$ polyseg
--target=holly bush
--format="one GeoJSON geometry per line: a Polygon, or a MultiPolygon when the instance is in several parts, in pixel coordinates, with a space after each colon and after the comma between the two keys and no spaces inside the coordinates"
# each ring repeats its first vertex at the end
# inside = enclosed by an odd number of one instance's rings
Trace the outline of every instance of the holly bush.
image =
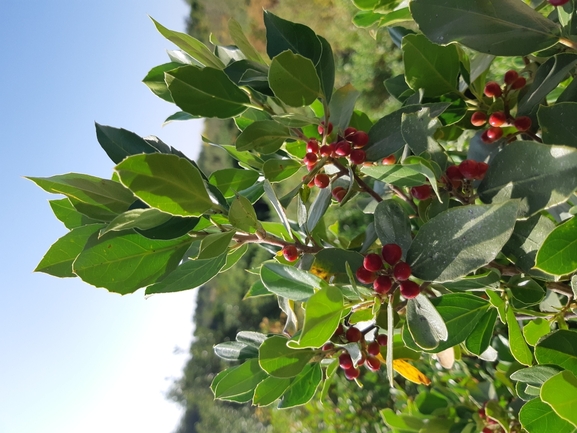
{"type": "Polygon", "coordinates": [[[204,174],[195,162],[155,137],[141,137],[127,130],[96,124],[97,140],[115,164],[111,180],[73,173],[31,180],[48,192],[66,196],[49,202],[56,216],[71,230],[53,245],[35,270],[59,277],[74,277],[116,293],[129,294],[145,286],[145,296],[194,289],[232,267],[253,243],[267,250],[270,258],[250,272],[260,276],[245,297],[276,296],[285,318],[283,331],[275,334],[240,331],[235,339],[214,346],[217,355],[233,364],[214,378],[211,387],[216,399],[262,406],[293,407],[330,396],[332,381],[343,376],[358,385],[387,382],[390,402],[380,413],[391,431],[488,432],[574,432],[577,425],[577,343],[576,318],[577,271],[577,122],[577,9],[574,1],[535,4],[518,0],[410,0],[354,0],[359,10],[352,22],[380,37],[391,37],[403,55],[404,74],[386,80],[385,86],[401,107],[377,120],[354,108],[359,94],[350,84],[334,90],[335,63],[329,42],[310,28],[265,12],[266,56],[253,48],[236,20],[228,23],[234,46],[211,46],[154,22],[159,32],[181,49],[169,52],[170,61],[152,69],[143,80],[156,95],[180,108],[168,121],[196,118],[233,119],[240,132],[235,143],[213,143],[235,158],[239,166],[204,174]],[[338,218],[348,206],[363,210],[370,221],[358,236],[349,236],[338,218]],[[276,214],[275,221],[260,221],[253,205],[264,196],[276,214]]]}

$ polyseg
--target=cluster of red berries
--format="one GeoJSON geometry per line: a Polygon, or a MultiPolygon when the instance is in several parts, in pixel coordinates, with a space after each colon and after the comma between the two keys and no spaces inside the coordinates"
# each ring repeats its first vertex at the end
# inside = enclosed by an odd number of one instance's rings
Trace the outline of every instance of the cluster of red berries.
{"type": "Polygon", "coordinates": [[[484,162],[479,162],[474,160],[466,159],[458,165],[449,166],[445,171],[446,183],[450,183],[453,188],[460,188],[464,180],[482,180],[484,177],[489,166],[484,162]]]}
{"type": "Polygon", "coordinates": [[[421,292],[421,287],[416,283],[409,279],[412,272],[409,264],[401,260],[402,256],[402,250],[400,246],[396,244],[387,244],[382,247],[381,254],[371,253],[367,254],[363,261],[363,265],[356,270],[356,278],[363,284],[372,284],[375,292],[381,295],[387,294],[395,290],[398,285],[401,295],[407,299],[416,297],[421,292]]]}
{"type": "Polygon", "coordinates": [[[351,326],[345,331],[343,326],[340,324],[333,337],[337,337],[345,343],[359,343],[361,351],[361,357],[355,365],[353,359],[347,351],[341,348],[337,349],[333,343],[329,342],[324,345],[322,349],[324,351],[338,352],[342,350],[339,356],[339,367],[344,370],[345,377],[350,380],[358,378],[360,374],[360,366],[365,365],[371,371],[375,372],[379,370],[381,366],[381,362],[377,357],[380,353],[381,346],[386,346],[388,342],[388,337],[384,334],[378,334],[372,342],[366,342],[364,334],[358,328],[351,326]]]}
{"type": "MultiPolygon", "coordinates": [[[[345,129],[342,137],[338,136],[336,141],[329,144],[321,145],[316,138],[312,138],[307,142],[306,149],[306,153],[303,161],[310,171],[314,167],[319,159],[323,157],[334,158],[347,157],[352,164],[358,165],[363,163],[366,159],[366,152],[361,148],[368,144],[369,138],[368,134],[363,131],[359,131],[355,128],[349,127],[345,129]]],[[[327,132],[329,135],[332,131],[332,125],[329,121],[327,132]]],[[[321,135],[324,131],[324,124],[321,124],[318,129],[321,135]]]]}
{"type": "MultiPolygon", "coordinates": [[[[489,144],[494,142],[502,138],[504,134],[502,127],[510,125],[514,127],[518,132],[524,132],[530,129],[532,122],[530,117],[524,116],[512,117],[510,113],[507,111],[495,111],[490,114],[483,111],[475,111],[470,119],[473,126],[482,126],[488,123],[489,127],[483,132],[481,137],[482,141],[489,144]]],[[[508,70],[505,75],[503,88],[497,82],[493,81],[486,83],[484,90],[485,96],[492,98],[501,98],[506,102],[510,92],[522,89],[526,84],[526,79],[518,74],[515,70],[508,70]]]]}

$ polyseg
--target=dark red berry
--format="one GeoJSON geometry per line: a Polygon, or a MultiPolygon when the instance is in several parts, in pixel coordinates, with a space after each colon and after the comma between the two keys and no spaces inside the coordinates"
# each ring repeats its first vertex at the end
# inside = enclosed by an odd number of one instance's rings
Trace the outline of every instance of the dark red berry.
{"type": "Polygon", "coordinates": [[[452,166],[447,167],[446,172],[447,177],[452,181],[455,180],[459,180],[459,181],[463,179],[463,176],[458,166],[454,165],[450,165],[452,166]]]}
{"type": "Polygon", "coordinates": [[[481,126],[485,124],[487,120],[487,116],[485,112],[479,111],[475,112],[474,112],[471,118],[471,124],[475,126],[481,126]]]}
{"type": "Polygon", "coordinates": [[[335,154],[339,156],[346,156],[350,155],[351,151],[351,146],[349,142],[345,141],[341,141],[336,144],[335,149],[335,154]]]}
{"type": "Polygon", "coordinates": [[[519,77],[518,73],[514,70],[509,70],[505,73],[504,77],[504,80],[505,84],[510,85],[519,77]]]}
{"type": "Polygon", "coordinates": [[[339,323],[339,324],[333,335],[333,337],[336,337],[342,335],[344,332],[344,328],[342,324],[343,323],[339,323]]]}
{"type": "Polygon", "coordinates": [[[369,355],[376,356],[379,354],[380,354],[380,346],[378,342],[377,341],[373,341],[367,345],[367,352],[369,355]]]}
{"type": "Polygon", "coordinates": [[[532,124],[532,121],[530,117],[526,116],[520,116],[516,118],[515,118],[513,122],[513,124],[517,130],[523,132],[529,130],[532,124]]]}
{"type": "Polygon", "coordinates": [[[311,139],[307,142],[306,149],[308,153],[314,153],[316,153],[315,154],[319,152],[319,144],[317,140],[315,139],[311,139]]]}
{"type": "Polygon", "coordinates": [[[319,173],[315,176],[314,180],[314,184],[318,187],[322,189],[326,188],[329,184],[330,183],[330,179],[328,175],[324,173],[319,173]]]}
{"type": "Polygon", "coordinates": [[[283,247],[282,252],[283,255],[286,261],[293,262],[297,260],[299,256],[299,253],[297,249],[294,245],[287,245],[283,247]]]}
{"type": "Polygon", "coordinates": [[[345,377],[349,380],[353,380],[359,377],[360,373],[360,370],[357,368],[352,367],[352,368],[347,369],[344,371],[345,375],[345,377]]]}
{"type": "Polygon", "coordinates": [[[408,279],[411,275],[411,270],[410,266],[406,263],[401,261],[402,262],[397,263],[394,268],[393,271],[393,276],[399,281],[403,281],[408,279]]]}
{"type": "Polygon", "coordinates": [[[391,290],[392,286],[392,282],[391,278],[385,275],[381,275],[377,277],[373,283],[373,287],[374,291],[380,294],[385,294],[389,292],[391,290]]]}
{"type": "Polygon", "coordinates": [[[352,163],[358,165],[363,163],[366,159],[366,153],[364,150],[360,149],[353,149],[350,153],[349,157],[352,163]]]}
{"type": "Polygon", "coordinates": [[[382,162],[383,165],[392,165],[396,163],[396,159],[395,155],[391,154],[383,159],[382,162]]]}
{"type": "Polygon", "coordinates": [[[383,265],[382,259],[380,258],[382,257],[377,254],[371,253],[364,257],[363,264],[364,268],[372,272],[376,272],[382,269],[383,265]]]}
{"type": "Polygon", "coordinates": [[[343,201],[347,193],[348,192],[344,189],[340,190],[333,196],[335,196],[335,200],[340,203],[343,201]]]}
{"type": "Polygon", "coordinates": [[[501,111],[498,111],[491,114],[488,121],[491,126],[497,127],[501,126],[505,123],[507,119],[505,113],[501,111]]]}
{"type": "Polygon", "coordinates": [[[350,342],[358,342],[362,340],[363,339],[363,335],[361,331],[357,328],[353,326],[346,331],[345,335],[346,339],[350,342]]]}
{"type": "Polygon", "coordinates": [[[364,147],[369,141],[369,136],[366,132],[362,131],[357,131],[349,137],[348,138],[354,145],[356,147],[364,147]]]}
{"type": "Polygon", "coordinates": [[[335,347],[335,345],[331,342],[327,342],[322,346],[322,350],[325,351],[329,351],[334,349],[335,347]]]}
{"type": "Polygon", "coordinates": [[[490,140],[495,141],[499,139],[503,136],[503,132],[502,128],[498,127],[491,127],[486,131],[487,135],[487,136],[490,140]]]}
{"type": "MultiPolygon", "coordinates": [[[[323,135],[325,131],[325,123],[323,120],[320,125],[318,127],[318,133],[321,135],[323,135]]],[[[328,126],[326,129],[326,133],[327,135],[331,134],[332,130],[333,130],[333,126],[331,122],[330,123],[329,121],[328,126]]]]}
{"type": "Polygon", "coordinates": [[[378,336],[377,334],[376,340],[380,346],[386,346],[388,342],[388,336],[384,334],[379,334],[378,336]]]}
{"type": "Polygon", "coordinates": [[[357,362],[357,366],[361,366],[365,364],[366,358],[365,354],[363,353],[361,353],[361,357],[360,358],[357,362]]]}
{"type": "Polygon", "coordinates": [[[382,256],[385,262],[386,262],[390,265],[394,265],[401,259],[402,255],[402,250],[400,246],[396,244],[385,244],[382,249],[382,256]]]}
{"type": "Polygon", "coordinates": [[[483,162],[478,162],[477,168],[476,179],[481,180],[483,179],[489,167],[489,166],[487,163],[483,162]]]}
{"type": "Polygon", "coordinates": [[[346,139],[347,137],[347,139],[356,132],[357,132],[357,129],[353,127],[347,127],[344,132],[343,134],[346,139]]]}
{"type": "Polygon", "coordinates": [[[415,198],[419,200],[424,200],[428,199],[431,195],[432,191],[432,189],[430,185],[426,184],[426,185],[419,186],[411,188],[411,195],[415,198]]]}
{"type": "Polygon", "coordinates": [[[353,362],[351,357],[348,352],[344,352],[346,353],[342,353],[339,357],[339,366],[344,369],[348,369],[352,367],[353,367],[353,362]]]}
{"type": "Polygon", "coordinates": [[[332,144],[328,144],[320,147],[319,152],[322,158],[323,157],[331,157],[334,151],[334,145],[332,144]]]}
{"type": "Polygon", "coordinates": [[[557,6],[561,6],[567,3],[570,0],[548,0],[550,4],[557,7],[557,6]]]}
{"type": "Polygon", "coordinates": [[[459,164],[459,169],[461,172],[464,178],[470,180],[475,179],[478,171],[478,165],[477,161],[468,159],[463,161],[459,164]]]}
{"type": "Polygon", "coordinates": [[[332,195],[334,199],[340,202],[346,193],[347,192],[345,188],[341,186],[336,186],[338,187],[333,188],[331,192],[332,195]],[[339,199],[338,197],[342,194],[343,194],[341,198],[339,199]]]}
{"type": "Polygon", "coordinates": [[[484,130],[482,134],[481,135],[481,139],[483,142],[488,144],[493,143],[493,140],[488,137],[487,130],[484,130]]]}
{"type": "Polygon", "coordinates": [[[523,88],[526,84],[526,79],[523,77],[519,77],[511,84],[511,88],[515,90],[517,90],[523,88]]]}
{"type": "Polygon", "coordinates": [[[415,298],[420,292],[420,286],[416,283],[412,281],[402,281],[400,284],[400,291],[401,295],[407,299],[415,298]]]}
{"type": "Polygon", "coordinates": [[[373,356],[369,356],[368,358],[367,356],[366,364],[370,371],[377,371],[380,369],[381,363],[379,359],[373,356]]]}
{"type": "Polygon", "coordinates": [[[485,84],[484,93],[487,97],[500,97],[502,94],[502,90],[500,86],[497,82],[493,81],[491,81],[485,84]]]}
{"type": "Polygon", "coordinates": [[[310,152],[305,154],[304,160],[305,164],[309,165],[314,164],[317,162],[318,158],[317,154],[315,153],[310,152]]]}
{"type": "Polygon", "coordinates": [[[372,284],[377,277],[377,273],[369,271],[364,268],[362,266],[356,270],[356,277],[358,281],[364,284],[372,284]]]}

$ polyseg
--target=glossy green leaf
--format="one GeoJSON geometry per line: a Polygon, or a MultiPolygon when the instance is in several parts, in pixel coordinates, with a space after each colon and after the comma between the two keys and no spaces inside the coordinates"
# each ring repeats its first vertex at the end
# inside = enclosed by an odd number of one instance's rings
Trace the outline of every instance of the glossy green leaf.
{"type": "Polygon", "coordinates": [[[163,26],[155,20],[151,18],[157,29],[164,37],[172,42],[193,58],[204,65],[220,69],[224,68],[224,65],[221,60],[212,53],[202,42],[187,34],[170,30],[163,26]]]}
{"type": "Polygon", "coordinates": [[[577,378],[571,371],[562,371],[547,380],[542,386],[540,395],[542,400],[551,406],[556,413],[562,418],[577,427],[577,412],[575,408],[577,404],[577,378]]]}
{"type": "Polygon", "coordinates": [[[270,376],[258,384],[255,390],[252,404],[260,407],[267,406],[271,404],[282,396],[290,385],[293,379],[288,378],[279,378],[270,376]]]}
{"type": "Polygon", "coordinates": [[[346,272],[347,264],[354,272],[363,264],[363,256],[355,251],[333,248],[324,248],[316,254],[313,262],[311,266],[310,271],[324,280],[336,283],[349,284],[349,279],[346,272]]]}
{"type": "Polygon", "coordinates": [[[217,356],[222,359],[229,361],[236,361],[249,359],[258,357],[258,349],[250,345],[241,342],[235,341],[225,341],[227,342],[220,343],[214,346],[214,351],[217,356]]]}
{"type": "Polygon", "coordinates": [[[82,251],[90,238],[96,235],[103,226],[103,224],[92,224],[74,228],[68,233],[56,241],[50,248],[36,267],[35,272],[43,272],[58,277],[76,277],[73,271],[73,262],[82,251]]]}
{"type": "Polygon", "coordinates": [[[380,411],[381,415],[388,426],[396,430],[404,432],[418,432],[422,429],[426,427],[425,421],[421,419],[414,416],[402,414],[396,414],[391,408],[387,408],[380,411]]]}
{"type": "Polygon", "coordinates": [[[499,293],[492,290],[484,290],[492,306],[496,308],[498,312],[500,321],[505,324],[507,322],[507,318],[506,314],[507,306],[504,300],[499,293]]]}
{"type": "Polygon", "coordinates": [[[456,41],[474,50],[493,55],[508,56],[519,56],[542,50],[557,43],[560,32],[560,28],[524,3],[514,0],[480,0],[464,2],[460,0],[414,0],[410,5],[412,14],[420,29],[431,41],[440,44],[447,44],[456,41]]]}
{"type": "Polygon", "coordinates": [[[244,394],[248,392],[252,393],[258,384],[268,376],[259,366],[257,359],[251,359],[238,366],[227,369],[227,373],[224,377],[220,379],[216,385],[213,383],[211,386],[216,399],[223,399],[230,397],[244,394]]]}
{"type": "Polygon", "coordinates": [[[403,56],[405,71],[405,79],[408,85],[415,91],[423,90],[425,97],[433,97],[442,95],[457,90],[457,79],[460,67],[458,54],[456,45],[440,46],[429,41],[425,36],[418,34],[404,36],[402,44],[403,56]]]}
{"type": "Polygon", "coordinates": [[[467,276],[462,279],[452,282],[447,282],[443,283],[444,287],[451,291],[468,291],[466,290],[476,291],[489,288],[490,289],[495,289],[499,287],[500,283],[500,276],[498,272],[490,271],[482,274],[467,276]]]}
{"type": "Polygon", "coordinates": [[[264,341],[259,349],[259,363],[262,369],[274,377],[283,378],[289,378],[297,376],[303,370],[315,353],[313,350],[305,349],[296,350],[287,346],[288,339],[280,336],[273,336],[264,341]]]}
{"type": "Polygon", "coordinates": [[[163,125],[164,126],[174,121],[184,121],[201,118],[198,116],[192,115],[183,111],[179,111],[167,117],[164,122],[163,125]]]}
{"type": "Polygon", "coordinates": [[[191,164],[188,160],[175,155],[159,154],[140,154],[128,157],[116,166],[116,170],[123,184],[134,192],[137,197],[150,206],[172,215],[191,216],[199,216],[214,206],[207,192],[201,175],[198,169],[191,164]]]}
{"type": "Polygon", "coordinates": [[[231,224],[236,228],[247,233],[253,233],[259,229],[260,225],[254,208],[250,200],[242,195],[238,195],[233,200],[230,207],[228,218],[231,224]]]}
{"type": "Polygon", "coordinates": [[[534,399],[524,404],[519,413],[519,420],[525,430],[529,433],[536,433],[563,432],[572,433],[576,430],[573,425],[559,417],[550,406],[539,399],[534,399]]]}
{"type": "Polygon", "coordinates": [[[577,149],[564,146],[554,146],[542,144],[532,141],[517,141],[511,143],[495,156],[484,179],[478,188],[479,198],[486,203],[498,203],[511,199],[517,198],[521,199],[519,216],[528,217],[543,209],[551,207],[568,199],[577,187],[577,149]],[[539,165],[533,162],[539,160],[539,165]]]}
{"type": "Polygon", "coordinates": [[[143,84],[144,82],[154,94],[168,102],[174,102],[165,81],[164,73],[173,69],[183,66],[181,63],[171,62],[154,67],[150,70],[143,80],[143,84]]]}
{"type": "Polygon", "coordinates": [[[424,108],[414,113],[408,113],[402,115],[401,131],[404,139],[415,155],[419,155],[426,152],[430,155],[432,160],[436,162],[443,172],[447,165],[448,158],[444,150],[433,137],[436,131],[441,125],[440,121],[436,118],[430,117],[430,108],[424,108]]]}
{"type": "Polygon", "coordinates": [[[112,292],[123,294],[131,293],[140,288],[153,283],[173,271],[178,265],[193,240],[187,237],[171,240],[152,240],[134,233],[110,233],[102,237],[89,242],[74,262],[72,271],[84,281],[98,287],[103,287],[112,292]]]}
{"type": "Polygon", "coordinates": [[[465,342],[465,345],[468,350],[476,355],[481,355],[488,348],[493,337],[493,334],[498,312],[496,308],[491,308],[485,312],[471,333],[467,338],[465,342]]]}
{"type": "Polygon", "coordinates": [[[555,104],[551,106],[540,106],[537,113],[540,125],[542,129],[543,137],[543,142],[549,144],[561,144],[573,147],[577,147],[577,125],[569,121],[566,122],[562,119],[573,119],[577,114],[577,102],[565,102],[555,104]]]}
{"type": "Polygon", "coordinates": [[[250,101],[248,95],[232,82],[222,70],[207,67],[202,69],[195,66],[185,66],[180,68],[166,72],[165,79],[175,104],[182,110],[193,115],[205,117],[230,118],[240,114],[246,109],[250,101]]]}
{"type": "Polygon", "coordinates": [[[473,205],[450,209],[434,217],[421,227],[411,246],[407,255],[407,261],[411,267],[413,275],[427,281],[450,281],[462,277],[488,263],[494,259],[510,236],[514,227],[518,206],[517,201],[510,201],[494,205],[473,205]]]}
{"type": "Polygon", "coordinates": [[[108,126],[95,123],[97,140],[102,147],[113,162],[117,164],[128,156],[143,153],[157,153],[158,149],[136,134],[125,129],[108,126]]]}
{"type": "Polygon", "coordinates": [[[144,230],[138,228],[134,229],[141,235],[151,239],[162,239],[166,240],[173,239],[183,236],[195,228],[200,219],[193,217],[184,217],[172,216],[169,220],[155,227],[144,230]]]}
{"type": "Polygon", "coordinates": [[[435,173],[428,167],[421,163],[414,163],[410,164],[378,165],[362,166],[361,172],[380,181],[402,187],[411,187],[424,185],[427,181],[427,179],[435,179],[435,173]]]}
{"type": "Polygon", "coordinates": [[[146,208],[144,209],[131,209],[121,214],[115,218],[102,230],[101,235],[103,235],[111,231],[118,231],[127,230],[135,228],[145,230],[153,228],[163,224],[170,220],[172,216],[153,208],[146,208]]]}
{"type": "Polygon", "coordinates": [[[533,356],[522,334],[520,326],[515,316],[515,312],[511,306],[507,311],[507,322],[509,337],[509,342],[511,353],[516,360],[521,364],[529,366],[533,364],[533,356]]]}
{"type": "Polygon", "coordinates": [[[446,341],[448,338],[448,331],[443,319],[433,305],[425,295],[419,294],[417,297],[407,300],[407,306],[406,319],[408,329],[415,343],[420,347],[427,350],[435,349],[441,341],[446,341]]]}
{"type": "Polygon", "coordinates": [[[267,179],[263,185],[266,196],[279,217],[287,233],[291,239],[291,226],[287,216],[284,209],[281,204],[271,184],[267,179]]]}
{"type": "Polygon", "coordinates": [[[323,376],[322,370],[319,363],[313,363],[306,366],[300,374],[293,379],[290,385],[284,394],[278,407],[280,409],[284,409],[306,404],[313,398],[320,383],[321,383],[323,376]]]}
{"type": "Polygon", "coordinates": [[[540,339],[551,332],[551,331],[549,322],[545,319],[539,318],[529,321],[523,328],[523,334],[528,344],[534,347],[540,339]]]}
{"type": "Polygon", "coordinates": [[[235,230],[233,230],[223,232],[210,234],[203,238],[200,245],[200,251],[197,257],[199,259],[206,259],[216,257],[228,251],[230,243],[235,234],[235,230]]]}
{"type": "Polygon", "coordinates": [[[560,367],[545,365],[536,365],[534,366],[522,368],[511,374],[510,378],[511,380],[529,384],[529,385],[540,388],[543,384],[547,380],[558,373],[561,369],[560,367]]]}
{"type": "Polygon", "coordinates": [[[117,182],[88,175],[73,173],[61,175],[57,175],[47,178],[27,177],[47,192],[57,194],[62,194],[68,197],[71,203],[77,211],[93,219],[101,221],[110,221],[119,214],[126,211],[134,201],[134,195],[122,185],[117,182]]]}
{"type": "Polygon", "coordinates": [[[322,53],[318,63],[315,66],[320,82],[322,92],[326,101],[329,102],[332,100],[333,91],[335,79],[335,63],[331,46],[327,40],[321,36],[317,36],[322,46],[322,53]]]}
{"type": "Polygon", "coordinates": [[[264,163],[263,168],[263,173],[265,177],[269,182],[273,183],[282,181],[287,179],[296,173],[303,166],[300,162],[290,159],[269,159],[264,163]]]}
{"type": "Polygon", "coordinates": [[[282,145],[286,139],[291,137],[289,128],[273,120],[263,120],[261,121],[256,121],[247,126],[245,130],[237,137],[236,144],[236,149],[240,151],[255,150],[262,153],[272,153],[277,151],[282,145]]]}
{"type": "Polygon", "coordinates": [[[577,375],[577,332],[572,330],[558,330],[543,338],[535,347],[535,357],[539,364],[550,364],[557,365],[577,375]]]}
{"type": "Polygon", "coordinates": [[[361,93],[349,83],[344,86],[336,90],[329,105],[330,116],[330,120],[334,128],[338,131],[343,131],[349,126],[352,114],[353,114],[355,104],[360,94],[361,93]]]}
{"type": "Polygon", "coordinates": [[[357,27],[364,28],[370,27],[377,23],[383,16],[383,14],[376,13],[371,10],[364,11],[360,11],[355,14],[352,21],[357,27]]]}
{"type": "Polygon", "coordinates": [[[255,171],[242,169],[230,168],[217,170],[212,173],[209,179],[209,183],[216,186],[221,192],[225,198],[233,197],[236,193],[249,187],[257,181],[259,177],[259,173],[255,171]]]}
{"type": "Polygon", "coordinates": [[[316,289],[324,287],[325,283],[318,277],[310,273],[291,266],[284,265],[271,261],[264,263],[260,272],[261,280],[269,291],[277,295],[296,301],[308,299],[314,294],[316,289]]]}
{"type": "Polygon", "coordinates": [[[295,348],[319,348],[331,338],[340,323],[343,308],[343,296],[340,290],[336,287],[327,285],[315,293],[306,301],[304,325],[298,340],[289,342],[289,347],[295,348]]]}
{"type": "Polygon", "coordinates": [[[544,299],[546,292],[539,284],[529,277],[522,277],[519,275],[515,275],[509,280],[508,285],[514,300],[521,304],[522,307],[530,306],[538,304],[544,299]]]}
{"type": "Polygon", "coordinates": [[[308,216],[306,223],[306,230],[309,234],[313,231],[321,219],[322,219],[331,203],[332,197],[331,193],[330,188],[325,188],[320,190],[309,209],[308,216]]]}
{"type": "Polygon", "coordinates": [[[377,235],[382,245],[391,244],[396,244],[400,246],[402,250],[402,258],[405,259],[408,251],[412,242],[411,225],[409,218],[399,203],[392,200],[384,200],[377,205],[374,212],[374,224],[377,235]]]}
{"type": "Polygon", "coordinates": [[[272,60],[269,71],[269,84],[275,95],[284,103],[292,107],[299,107],[312,104],[316,98],[321,96],[320,82],[313,62],[309,59],[291,51],[287,50],[274,57],[272,60]]]}
{"type": "Polygon", "coordinates": [[[548,235],[537,254],[536,261],[536,267],[550,274],[557,275],[562,275],[571,273],[577,269],[577,218],[573,217],[563,223],[556,228],[548,235]]]}
{"type": "Polygon", "coordinates": [[[239,86],[246,86],[255,91],[267,96],[274,96],[268,81],[268,69],[265,65],[246,59],[242,59],[230,63],[224,70],[225,74],[230,78],[232,82],[239,86]]]}
{"type": "Polygon", "coordinates": [[[99,221],[90,218],[77,211],[67,197],[62,199],[54,200],[49,200],[49,204],[56,218],[64,224],[66,228],[71,229],[85,225],[96,223],[99,221]]]}
{"type": "Polygon", "coordinates": [[[229,18],[228,27],[229,33],[236,46],[238,46],[248,59],[257,62],[264,63],[263,59],[255,48],[254,48],[245,35],[239,22],[233,18],[229,18]]]}

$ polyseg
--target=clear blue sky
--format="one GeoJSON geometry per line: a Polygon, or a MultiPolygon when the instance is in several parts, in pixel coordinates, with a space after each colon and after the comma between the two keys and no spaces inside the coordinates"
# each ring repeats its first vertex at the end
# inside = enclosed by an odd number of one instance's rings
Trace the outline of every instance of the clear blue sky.
{"type": "Polygon", "coordinates": [[[154,135],[194,157],[199,145],[201,122],[172,123],[162,128],[162,121],[176,109],[155,97],[140,81],[151,67],[167,61],[166,50],[176,48],[157,33],[148,15],[170,28],[183,31],[188,5],[182,0],[101,0],[95,3],[73,0],[0,0],[0,46],[3,83],[0,87],[1,180],[3,195],[0,220],[2,227],[0,302],[0,433],[127,433],[171,433],[179,420],[179,407],[163,398],[173,378],[178,376],[186,355],[173,354],[175,346],[187,350],[192,330],[193,292],[145,298],[142,291],[123,297],[87,285],[76,279],[59,279],[32,271],[52,243],[67,231],[53,216],[47,200],[55,198],[22,177],[80,172],[109,178],[113,165],[96,141],[93,122],[129,129],[141,135],[154,135]]]}

